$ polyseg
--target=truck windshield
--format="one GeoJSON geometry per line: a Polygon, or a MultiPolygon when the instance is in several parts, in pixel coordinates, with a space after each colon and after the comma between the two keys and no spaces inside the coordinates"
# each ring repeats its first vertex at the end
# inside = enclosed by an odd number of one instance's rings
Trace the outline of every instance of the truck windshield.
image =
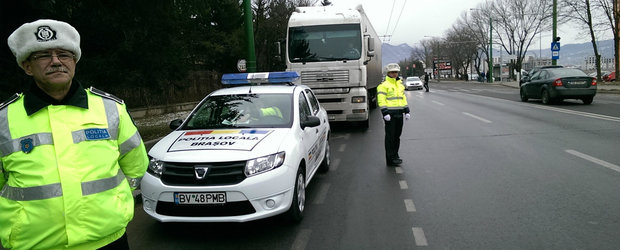
{"type": "Polygon", "coordinates": [[[360,24],[339,24],[337,25],[324,25],[314,26],[292,27],[289,30],[288,53],[290,62],[308,62],[329,61],[352,60],[360,59],[361,55],[361,31],[360,24]]]}

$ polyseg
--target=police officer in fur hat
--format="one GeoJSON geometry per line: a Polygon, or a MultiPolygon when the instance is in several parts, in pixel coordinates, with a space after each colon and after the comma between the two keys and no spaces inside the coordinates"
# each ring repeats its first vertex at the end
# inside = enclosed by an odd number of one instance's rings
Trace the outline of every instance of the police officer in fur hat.
{"type": "Polygon", "coordinates": [[[76,66],[81,57],[80,36],[76,29],[67,23],[54,20],[39,20],[21,25],[8,37],[8,45],[15,56],[17,64],[33,79],[31,86],[22,94],[16,94],[0,105],[0,238],[4,248],[27,249],[48,249],[71,248],[94,249],[105,247],[129,248],[125,228],[133,216],[134,204],[132,192],[138,185],[148,165],[148,160],[143,142],[127,111],[123,101],[111,95],[93,88],[84,89],[74,78],[76,66]]]}
{"type": "Polygon", "coordinates": [[[403,123],[403,119],[408,120],[411,118],[410,110],[408,106],[407,99],[405,93],[405,88],[399,76],[400,70],[400,66],[395,63],[391,63],[385,66],[387,74],[384,81],[377,87],[377,101],[382,113],[385,125],[385,138],[384,140],[386,156],[386,162],[387,166],[395,166],[399,165],[403,162],[398,153],[400,145],[400,137],[402,133],[403,123]]]}

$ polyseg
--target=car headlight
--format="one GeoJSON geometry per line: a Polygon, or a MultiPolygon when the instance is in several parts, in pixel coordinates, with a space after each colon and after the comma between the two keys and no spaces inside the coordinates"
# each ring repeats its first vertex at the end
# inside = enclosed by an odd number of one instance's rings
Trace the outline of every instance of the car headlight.
{"type": "Polygon", "coordinates": [[[280,152],[278,153],[248,160],[245,167],[245,175],[248,177],[263,173],[269,171],[278,167],[282,165],[284,161],[285,157],[285,152],[280,152]]]}
{"type": "Polygon", "coordinates": [[[148,172],[158,177],[161,177],[164,167],[164,162],[155,158],[151,158],[148,167],[147,172],[148,172]]]}

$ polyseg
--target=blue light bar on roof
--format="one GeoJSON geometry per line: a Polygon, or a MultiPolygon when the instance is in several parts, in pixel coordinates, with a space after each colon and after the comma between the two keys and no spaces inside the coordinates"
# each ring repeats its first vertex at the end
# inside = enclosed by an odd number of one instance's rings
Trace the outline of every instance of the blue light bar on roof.
{"type": "Polygon", "coordinates": [[[250,73],[241,73],[223,74],[221,82],[224,84],[230,85],[237,84],[250,84],[273,83],[293,83],[299,76],[297,72],[292,71],[288,72],[272,72],[250,73]]]}

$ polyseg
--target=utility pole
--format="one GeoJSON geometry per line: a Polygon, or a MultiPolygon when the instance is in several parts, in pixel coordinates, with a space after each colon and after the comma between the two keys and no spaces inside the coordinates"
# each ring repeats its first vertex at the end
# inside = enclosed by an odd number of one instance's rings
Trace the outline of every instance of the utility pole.
{"type": "MultiPolygon", "coordinates": [[[[557,36],[557,0],[553,0],[553,11],[552,15],[553,23],[553,27],[552,44],[558,41],[557,36]]],[[[556,59],[552,59],[552,65],[557,65],[557,61],[556,59]]]]}
{"type": "Polygon", "coordinates": [[[243,0],[244,9],[245,23],[245,27],[247,40],[247,72],[251,73],[256,71],[256,65],[255,46],[254,42],[253,23],[253,15],[251,7],[251,0],[243,0]]]}

